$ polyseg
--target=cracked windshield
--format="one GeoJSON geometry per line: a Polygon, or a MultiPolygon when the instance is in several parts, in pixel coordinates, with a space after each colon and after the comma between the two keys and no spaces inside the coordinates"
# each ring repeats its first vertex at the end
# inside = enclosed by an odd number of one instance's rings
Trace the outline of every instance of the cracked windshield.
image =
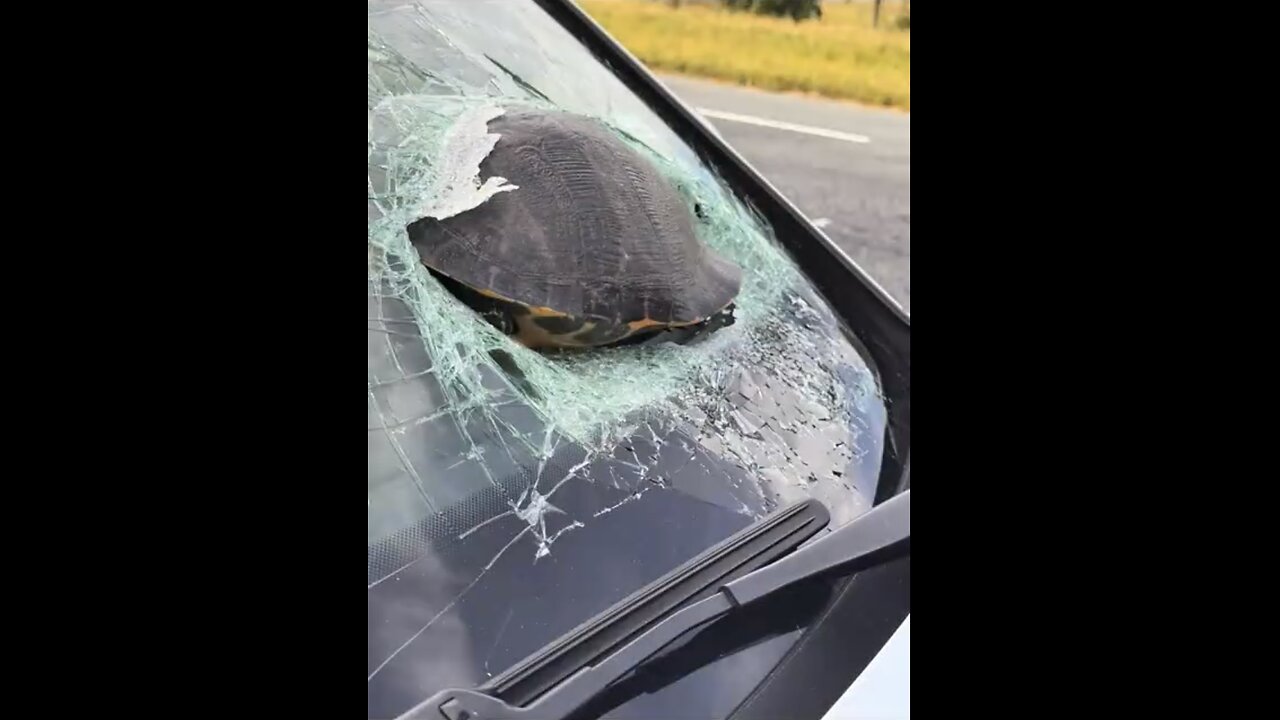
{"type": "Polygon", "coordinates": [[[370,717],[393,717],[444,687],[480,685],[563,633],[746,525],[791,502],[816,497],[830,509],[834,528],[870,507],[882,459],[886,412],[872,372],[835,317],[765,226],[648,108],[531,0],[371,3],[368,22],[368,671],[370,717]]]}

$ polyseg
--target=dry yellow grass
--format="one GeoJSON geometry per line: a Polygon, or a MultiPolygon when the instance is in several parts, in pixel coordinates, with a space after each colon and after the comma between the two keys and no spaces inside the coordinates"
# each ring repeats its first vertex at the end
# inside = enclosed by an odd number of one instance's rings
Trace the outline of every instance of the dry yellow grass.
{"type": "Polygon", "coordinates": [[[869,4],[823,4],[823,19],[800,22],[727,10],[715,5],[689,5],[676,9],[664,3],[641,0],[577,0],[581,6],[634,55],[654,69],[718,79],[771,90],[799,91],[910,110],[910,33],[890,28],[901,6],[895,1],[882,8],[881,28],[872,28],[869,4]]]}

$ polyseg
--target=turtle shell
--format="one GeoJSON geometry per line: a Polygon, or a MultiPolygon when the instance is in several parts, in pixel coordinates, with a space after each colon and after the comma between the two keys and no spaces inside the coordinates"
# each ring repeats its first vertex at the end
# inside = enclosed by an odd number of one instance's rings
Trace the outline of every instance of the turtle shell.
{"type": "Polygon", "coordinates": [[[698,219],[686,201],[652,163],[597,121],[570,113],[522,110],[506,112],[488,122],[489,131],[500,136],[492,152],[480,163],[480,180],[499,175],[519,189],[494,195],[479,206],[444,220],[426,218],[409,226],[410,237],[426,266],[486,295],[533,308],[536,315],[560,315],[614,325],[629,324],[634,329],[698,323],[729,305],[741,287],[741,270],[703,244],[693,230],[698,219]]]}

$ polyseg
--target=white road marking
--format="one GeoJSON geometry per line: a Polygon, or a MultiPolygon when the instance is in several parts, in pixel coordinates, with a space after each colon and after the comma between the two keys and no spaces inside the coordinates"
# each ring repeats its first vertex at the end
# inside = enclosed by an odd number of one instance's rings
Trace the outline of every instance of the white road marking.
{"type": "Polygon", "coordinates": [[[842,132],[829,129],[771,120],[754,116],[738,114],[700,107],[695,110],[706,117],[776,129],[789,131],[855,143],[870,143],[870,138],[863,135],[842,132]]]}
{"type": "Polygon", "coordinates": [[[813,225],[819,228],[826,228],[831,222],[830,218],[817,218],[812,221],[813,225]]]}

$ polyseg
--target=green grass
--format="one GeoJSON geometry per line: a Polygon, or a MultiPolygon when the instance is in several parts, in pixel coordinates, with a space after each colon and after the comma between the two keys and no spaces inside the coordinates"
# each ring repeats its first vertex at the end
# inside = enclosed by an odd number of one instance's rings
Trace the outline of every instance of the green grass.
{"type": "Polygon", "coordinates": [[[884,3],[879,28],[872,28],[870,4],[823,4],[823,19],[796,23],[790,20],[729,11],[715,5],[688,5],[675,9],[664,3],[641,0],[578,0],[579,4],[627,49],[653,69],[717,79],[770,90],[810,92],[830,97],[910,110],[910,33],[896,28],[895,17],[900,13],[901,3],[894,1],[884,3]]]}

